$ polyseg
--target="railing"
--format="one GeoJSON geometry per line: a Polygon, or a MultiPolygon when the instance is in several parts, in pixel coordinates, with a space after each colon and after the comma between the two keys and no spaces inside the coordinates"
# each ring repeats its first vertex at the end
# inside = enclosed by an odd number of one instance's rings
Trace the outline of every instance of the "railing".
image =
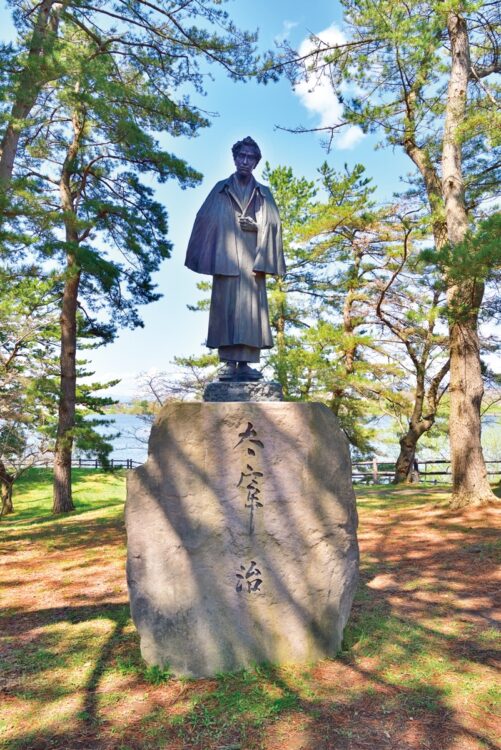
{"type": "MultiPolygon", "coordinates": [[[[73,458],[71,464],[73,468],[92,468],[94,469],[105,468],[103,463],[99,458],[91,459],[73,458]]],[[[131,459],[110,459],[108,463],[108,468],[117,469],[132,469],[142,464],[142,462],[131,459]]],[[[50,459],[43,459],[31,464],[37,468],[53,468],[53,461],[50,459]]]]}
{"type": "MultiPolygon", "coordinates": [[[[374,458],[368,461],[353,461],[352,468],[352,478],[354,482],[388,483],[393,479],[395,472],[395,462],[389,459],[374,458]]],[[[418,462],[418,469],[415,473],[415,480],[423,482],[437,482],[437,477],[442,477],[441,482],[447,483],[450,479],[450,461],[439,459],[418,462]]],[[[71,463],[73,468],[87,468],[96,469],[105,468],[101,460],[97,458],[93,459],[74,458],[71,463]]],[[[142,464],[143,462],[128,458],[126,459],[110,459],[108,467],[114,469],[132,469],[142,464]]],[[[488,477],[496,477],[501,481],[501,460],[486,461],[488,477]]],[[[33,467],[46,468],[53,468],[52,460],[48,458],[34,463],[33,467]]]]}
{"type": "MultiPolygon", "coordinates": [[[[369,461],[353,461],[352,472],[352,477],[354,481],[363,481],[377,483],[384,483],[392,480],[395,473],[395,462],[388,459],[378,459],[374,458],[369,461]]],[[[446,482],[450,481],[450,461],[439,459],[418,462],[418,468],[415,472],[415,477],[416,481],[430,482],[436,482],[438,477],[444,477],[439,481],[446,482]],[[446,468],[439,468],[442,466],[446,468]]],[[[501,480],[501,460],[494,460],[490,461],[486,461],[488,476],[496,477],[501,480]],[[493,467],[497,465],[497,470],[493,467]]]]}

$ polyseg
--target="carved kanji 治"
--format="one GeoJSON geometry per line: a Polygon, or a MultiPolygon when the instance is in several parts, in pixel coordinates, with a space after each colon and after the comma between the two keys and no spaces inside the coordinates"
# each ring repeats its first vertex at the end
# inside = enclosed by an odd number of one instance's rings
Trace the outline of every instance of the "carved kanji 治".
{"type": "Polygon", "coordinates": [[[240,565],[240,572],[236,573],[237,580],[236,589],[237,592],[245,591],[248,593],[259,591],[263,581],[261,577],[261,572],[257,565],[256,561],[252,560],[249,566],[240,565]]]}

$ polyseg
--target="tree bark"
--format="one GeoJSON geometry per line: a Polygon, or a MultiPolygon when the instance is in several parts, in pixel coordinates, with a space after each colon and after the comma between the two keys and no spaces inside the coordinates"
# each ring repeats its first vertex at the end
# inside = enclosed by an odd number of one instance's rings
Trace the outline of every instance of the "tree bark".
{"type": "Polygon", "coordinates": [[[399,440],[400,446],[400,450],[395,467],[395,473],[393,481],[394,484],[405,483],[410,483],[412,474],[413,467],[417,445],[420,435],[416,434],[410,427],[406,434],[399,440]]]}
{"type": "Polygon", "coordinates": [[[60,184],[60,195],[64,218],[67,248],[67,270],[63,293],[60,321],[61,337],[60,372],[60,385],[57,433],[54,460],[53,513],[58,514],[73,510],[71,479],[71,464],[76,405],[76,360],[77,338],[77,315],[78,295],[81,272],[74,253],[79,241],[74,202],[75,195],[71,182],[73,165],[77,156],[84,127],[85,118],[75,111],[73,118],[74,138],[68,149],[62,169],[60,184]]]}
{"type": "Polygon", "coordinates": [[[451,288],[448,293],[449,305],[456,308],[464,299],[464,295],[470,292],[472,312],[462,320],[452,322],[450,326],[450,344],[451,362],[450,385],[450,420],[449,429],[451,456],[451,470],[453,489],[452,506],[458,508],[473,505],[483,505],[496,500],[488,479],[486,466],[481,445],[481,424],[480,411],[484,389],[481,371],[479,342],[477,328],[477,313],[483,294],[483,285],[471,282],[469,291],[467,285],[451,288]]]}
{"type": "Polygon", "coordinates": [[[424,366],[421,368],[417,368],[416,376],[417,380],[415,394],[413,411],[411,416],[406,434],[401,437],[399,441],[400,445],[400,450],[395,467],[394,483],[400,483],[410,481],[417,444],[420,438],[426,431],[430,429],[434,422],[435,414],[430,415],[427,419],[423,419],[423,406],[425,398],[425,371],[424,366]]]}
{"type": "Polygon", "coordinates": [[[14,509],[12,499],[12,484],[1,482],[1,498],[2,500],[0,512],[0,517],[13,513],[14,509]]]}
{"type": "Polygon", "coordinates": [[[58,425],[54,457],[53,513],[57,514],[72,511],[75,507],[72,500],[71,473],[71,466],[73,439],[73,431],[75,424],[76,394],[76,316],[80,273],[74,262],[74,258],[70,255],[67,261],[67,275],[63,293],[62,310],[60,318],[61,336],[60,371],[60,384],[58,418],[58,425]]]}
{"type": "MultiPolygon", "coordinates": [[[[478,334],[478,315],[484,292],[483,284],[468,278],[464,283],[453,283],[448,286],[447,297],[450,314],[450,392],[451,408],[449,428],[453,492],[452,499],[453,507],[484,504],[496,500],[489,483],[481,443],[481,424],[480,413],[483,391],[478,334]]],[[[468,31],[465,19],[457,13],[449,12],[447,20],[448,33],[451,47],[451,68],[446,109],[442,158],[442,187],[444,197],[448,239],[451,246],[457,245],[465,239],[468,227],[468,217],[465,203],[460,136],[460,128],[465,118],[467,90],[470,68],[468,31]]]]}
{"type": "Polygon", "coordinates": [[[433,427],[441,398],[445,390],[439,391],[442,382],[450,369],[450,360],[444,363],[432,379],[427,390],[425,382],[425,371],[427,359],[427,353],[423,361],[416,369],[416,387],[413,410],[407,432],[400,439],[400,451],[395,468],[394,483],[406,482],[410,481],[418,440],[433,427]]]}
{"type": "Polygon", "coordinates": [[[0,460],[0,494],[1,500],[0,517],[13,513],[14,509],[12,499],[12,494],[14,478],[13,475],[8,472],[2,460],[0,460]]]}
{"type": "MultiPolygon", "coordinates": [[[[409,423],[408,430],[399,440],[400,446],[400,450],[395,467],[394,483],[410,482],[416,451],[417,444],[422,435],[429,430],[430,430],[434,423],[438,404],[438,399],[431,409],[430,413],[425,416],[423,414],[423,408],[426,396],[425,387],[425,366],[417,370],[417,380],[413,411],[409,423]]],[[[447,370],[442,368],[443,375],[440,380],[444,377],[447,370]]]]}
{"type": "Polygon", "coordinates": [[[44,58],[49,37],[57,33],[58,14],[51,14],[55,0],[42,0],[39,7],[36,23],[34,27],[29,49],[27,62],[20,76],[19,83],[6,130],[0,145],[0,187],[5,190],[8,186],[11,179],[20,136],[24,125],[24,121],[30,113],[45,82],[47,74],[44,58]]]}
{"type": "Polygon", "coordinates": [[[283,287],[283,282],[277,279],[277,283],[279,298],[279,307],[275,325],[277,334],[276,339],[277,343],[278,379],[282,386],[284,396],[286,399],[289,395],[288,368],[285,361],[286,353],[285,333],[286,317],[286,296],[283,287]]]}

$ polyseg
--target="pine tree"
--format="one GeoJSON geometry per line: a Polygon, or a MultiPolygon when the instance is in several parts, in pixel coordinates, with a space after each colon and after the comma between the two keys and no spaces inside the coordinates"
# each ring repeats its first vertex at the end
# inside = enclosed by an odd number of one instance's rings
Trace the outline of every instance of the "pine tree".
{"type": "MultiPolygon", "coordinates": [[[[71,453],[76,432],[77,366],[77,336],[80,316],[81,332],[106,342],[112,340],[119,325],[141,326],[137,306],[159,299],[150,276],[170,253],[166,211],[153,197],[153,190],[143,183],[146,173],[161,182],[173,178],[184,188],[196,183],[202,176],[159,144],[154,133],[192,136],[209,122],[185,95],[189,86],[201,93],[203,77],[199,61],[218,63],[235,79],[247,74],[252,61],[254,36],[237,30],[217,0],[201,3],[139,2],[132,4],[105,3],[93,9],[77,3],[57,3],[58,23],[50,38],[51,74],[37,75],[50,66],[41,43],[36,71],[25,46],[11,56],[22,71],[7,87],[6,101],[14,101],[10,115],[6,115],[6,138],[13,127],[16,132],[8,160],[8,177],[2,185],[6,222],[3,239],[10,252],[28,237],[30,253],[59,263],[65,268],[60,313],[61,340],[59,413],[55,455],[54,513],[71,510],[71,453]],[[31,94],[19,118],[14,112],[23,75],[32,76],[31,94]],[[175,91],[185,91],[176,98],[175,91]]],[[[21,15],[25,5],[18,2],[20,28],[30,24],[30,14],[21,15]]],[[[56,5],[47,4],[48,15],[56,5]]]]}
{"type": "Polygon", "coordinates": [[[320,168],[319,185],[295,177],[289,168],[268,169],[267,175],[283,219],[287,273],[284,279],[269,280],[272,321],[278,343],[268,359],[288,398],[324,401],[339,419],[353,446],[363,453],[369,451],[372,432],[369,423],[376,410],[374,403],[392,392],[389,382],[400,370],[392,363],[388,366],[380,355],[379,346],[371,330],[370,311],[374,254],[380,254],[376,241],[380,217],[372,198],[374,190],[361,165],[339,172],[325,164],[320,168]],[[324,200],[317,199],[317,191],[323,191],[324,200]]]}
{"type": "Polygon", "coordinates": [[[53,447],[54,411],[54,400],[50,397],[51,367],[55,366],[58,340],[57,309],[58,292],[56,274],[43,275],[38,267],[23,267],[1,263],[0,268],[0,484],[2,491],[2,515],[13,511],[12,494],[14,483],[21,473],[53,447]]]}
{"type": "MultiPolygon", "coordinates": [[[[30,124],[33,110],[42,97],[47,84],[64,78],[71,61],[66,42],[61,40],[60,29],[80,31],[88,42],[94,42],[103,54],[116,61],[127,60],[145,76],[151,76],[151,83],[158,86],[158,92],[164,93],[164,87],[167,82],[175,88],[188,80],[201,93],[203,79],[199,65],[200,60],[221,66],[236,81],[255,69],[254,46],[256,34],[240,31],[234,24],[219,0],[188,1],[179,4],[168,0],[137,0],[133,3],[102,2],[91,7],[71,0],[43,0],[34,6],[25,0],[9,0],[20,37],[15,45],[1,45],[0,50],[4,74],[1,78],[3,122],[0,141],[0,195],[9,188],[21,135],[30,124]]],[[[11,213],[5,200],[1,207],[11,213]]]]}
{"type": "MultiPolygon", "coordinates": [[[[334,46],[317,37],[312,38],[312,53],[300,62],[294,51],[289,50],[289,72],[296,81],[301,69],[310,80],[327,70],[335,90],[358,89],[355,95],[344,97],[344,118],[330,127],[331,137],[339,128],[357,124],[366,131],[382,133],[386,144],[402,148],[416,167],[429,204],[430,222],[437,250],[460,246],[482,208],[482,202],[495,192],[500,163],[498,154],[500,125],[499,109],[496,99],[499,87],[494,76],[501,71],[501,57],[497,40],[500,28],[499,5],[490,2],[399,0],[341,0],[345,10],[344,41],[334,46]]],[[[480,409],[483,392],[478,333],[478,318],[484,294],[484,281],[470,274],[459,281],[449,266],[444,272],[448,301],[450,358],[450,442],[454,505],[481,504],[495,499],[488,482],[480,438],[480,409]]]]}
{"type": "Polygon", "coordinates": [[[401,410],[400,416],[408,418],[406,427],[399,438],[400,450],[396,463],[394,483],[412,481],[414,463],[418,441],[434,427],[441,401],[448,388],[447,378],[449,371],[448,340],[441,315],[445,303],[443,286],[435,267],[425,265],[419,246],[428,238],[422,210],[417,206],[404,205],[395,207],[386,223],[387,229],[381,246],[383,255],[376,285],[376,293],[373,304],[375,316],[383,325],[390,339],[390,343],[384,347],[406,368],[408,386],[407,403],[401,410]]]}

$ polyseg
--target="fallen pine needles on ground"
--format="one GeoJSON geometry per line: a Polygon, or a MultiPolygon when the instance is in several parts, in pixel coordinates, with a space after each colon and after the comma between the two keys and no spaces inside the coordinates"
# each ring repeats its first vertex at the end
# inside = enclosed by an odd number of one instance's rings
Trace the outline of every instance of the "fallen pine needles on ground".
{"type": "Polygon", "coordinates": [[[495,598],[499,591],[499,509],[493,507],[452,512],[447,506],[448,488],[374,486],[357,489],[360,515],[361,581],[340,655],[311,666],[258,665],[253,669],[202,680],[175,680],[167,670],[146,667],[140,658],[137,634],[130,620],[125,581],[125,537],[123,523],[124,475],[76,470],[74,491],[77,510],[65,517],[51,517],[51,472],[34,469],[16,484],[15,513],[0,520],[1,583],[0,650],[0,740],[8,750],[386,750],[494,750],[498,747],[500,690],[496,676],[499,616],[495,598]]]}

